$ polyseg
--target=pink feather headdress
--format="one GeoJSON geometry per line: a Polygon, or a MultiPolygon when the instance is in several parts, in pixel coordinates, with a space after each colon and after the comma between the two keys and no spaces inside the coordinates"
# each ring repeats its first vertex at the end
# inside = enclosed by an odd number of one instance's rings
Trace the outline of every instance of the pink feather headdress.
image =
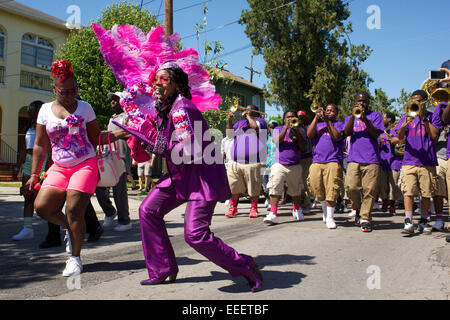
{"type": "Polygon", "coordinates": [[[197,51],[193,48],[177,51],[176,46],[180,39],[177,33],[165,38],[164,29],[160,26],[154,28],[146,35],[137,26],[123,25],[119,26],[115,25],[112,29],[107,31],[97,24],[93,24],[94,31],[99,40],[101,52],[105,60],[112,70],[117,80],[126,87],[120,96],[121,107],[128,113],[130,119],[137,117],[142,118],[145,113],[155,115],[153,89],[151,83],[156,73],[159,69],[177,65],[188,75],[193,104],[201,111],[213,109],[217,110],[221,100],[220,95],[215,93],[215,86],[209,82],[209,73],[200,65],[197,51]]]}

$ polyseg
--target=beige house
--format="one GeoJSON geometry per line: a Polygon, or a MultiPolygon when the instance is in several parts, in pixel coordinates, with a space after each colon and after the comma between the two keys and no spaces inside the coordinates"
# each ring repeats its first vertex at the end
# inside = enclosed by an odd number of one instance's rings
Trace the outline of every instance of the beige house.
{"type": "MultiPolygon", "coordinates": [[[[23,144],[23,134],[28,122],[27,107],[29,103],[35,100],[40,100],[46,102],[52,100],[52,88],[50,76],[50,66],[55,57],[55,53],[68,37],[70,30],[66,27],[66,23],[62,20],[14,1],[6,2],[0,1],[0,136],[1,140],[0,151],[0,163],[5,171],[8,163],[12,169],[17,157],[17,152],[23,144]]],[[[4,173],[0,172],[0,180],[5,180],[4,173]]]]}

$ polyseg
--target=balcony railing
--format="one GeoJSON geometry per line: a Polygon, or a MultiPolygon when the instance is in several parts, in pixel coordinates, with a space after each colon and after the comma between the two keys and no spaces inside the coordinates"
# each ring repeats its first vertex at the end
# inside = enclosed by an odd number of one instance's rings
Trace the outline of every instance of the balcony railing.
{"type": "Polygon", "coordinates": [[[52,91],[52,81],[49,75],[40,74],[26,71],[21,70],[20,86],[24,88],[29,88],[47,91],[52,91]]]}
{"type": "Polygon", "coordinates": [[[5,68],[4,66],[0,66],[0,84],[4,84],[5,82],[5,68]]]}
{"type": "Polygon", "coordinates": [[[0,139],[0,163],[8,163],[13,164],[17,163],[18,152],[8,144],[2,139],[0,139]]]}

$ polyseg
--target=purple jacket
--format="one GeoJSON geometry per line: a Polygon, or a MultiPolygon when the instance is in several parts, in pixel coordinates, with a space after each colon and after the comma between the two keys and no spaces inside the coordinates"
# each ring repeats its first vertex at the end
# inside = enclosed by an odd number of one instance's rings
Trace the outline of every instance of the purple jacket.
{"type": "Polygon", "coordinates": [[[161,178],[156,184],[156,188],[164,188],[174,185],[176,192],[176,198],[183,200],[225,201],[231,197],[231,193],[224,164],[220,152],[220,145],[217,149],[205,132],[208,131],[208,126],[202,114],[192,102],[181,95],[179,95],[173,104],[170,112],[166,127],[158,131],[155,123],[147,124],[145,129],[139,130],[140,134],[126,127],[121,127],[134,135],[144,142],[143,146],[150,152],[166,158],[168,173],[161,178]]]}

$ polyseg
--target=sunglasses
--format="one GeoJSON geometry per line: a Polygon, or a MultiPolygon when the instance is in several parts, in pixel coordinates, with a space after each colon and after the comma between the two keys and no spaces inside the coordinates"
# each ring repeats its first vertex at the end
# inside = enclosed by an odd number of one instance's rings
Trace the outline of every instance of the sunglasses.
{"type": "Polygon", "coordinates": [[[158,82],[162,84],[169,84],[171,79],[171,77],[169,76],[155,76],[152,81],[152,85],[154,85],[158,83],[158,82]]]}
{"type": "Polygon", "coordinates": [[[53,87],[57,94],[61,96],[71,96],[76,95],[78,91],[78,87],[75,87],[71,89],[60,89],[55,86],[53,87]]]}

